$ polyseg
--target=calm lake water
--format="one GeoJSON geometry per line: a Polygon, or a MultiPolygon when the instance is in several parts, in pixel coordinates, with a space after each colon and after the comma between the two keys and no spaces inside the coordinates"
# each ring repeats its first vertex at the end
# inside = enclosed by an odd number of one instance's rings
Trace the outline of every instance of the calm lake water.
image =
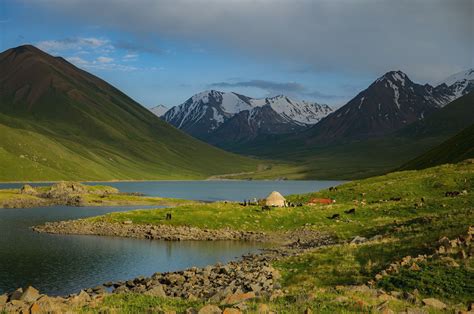
{"type": "MultiPolygon", "coordinates": [[[[250,252],[255,252],[263,246],[259,244],[231,241],[207,242],[169,242],[107,237],[38,234],[31,231],[29,227],[49,221],[67,220],[104,214],[109,212],[130,210],[137,207],[70,207],[59,206],[23,209],[0,209],[0,294],[21,287],[32,285],[44,293],[62,295],[77,292],[82,288],[91,287],[110,281],[129,279],[141,275],[149,276],[155,272],[173,271],[193,266],[204,266],[220,262],[224,263],[250,252]]],[[[341,183],[336,181],[162,181],[158,182],[126,182],[106,183],[126,192],[140,192],[146,194],[208,201],[221,200],[241,200],[256,197],[263,197],[273,190],[279,191],[283,194],[300,193],[314,191],[341,183]]],[[[0,188],[16,188],[22,184],[0,184],[0,188]]]]}
{"type": "MultiPolygon", "coordinates": [[[[146,195],[197,200],[207,201],[228,200],[240,201],[244,199],[258,198],[265,197],[274,190],[278,191],[284,195],[305,193],[319,190],[343,183],[343,181],[295,181],[291,180],[277,181],[243,181],[234,180],[230,181],[156,181],[134,182],[89,182],[88,185],[106,185],[115,187],[124,192],[140,192],[146,195]]],[[[13,188],[18,188],[22,186],[22,183],[0,183],[0,189],[13,188]]],[[[35,186],[44,185],[49,185],[52,183],[31,183],[35,186]]]]}

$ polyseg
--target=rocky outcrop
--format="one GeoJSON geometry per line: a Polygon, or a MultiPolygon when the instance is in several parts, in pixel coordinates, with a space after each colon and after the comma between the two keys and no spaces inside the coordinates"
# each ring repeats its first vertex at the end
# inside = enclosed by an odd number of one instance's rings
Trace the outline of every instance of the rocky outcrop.
{"type": "Polygon", "coordinates": [[[86,305],[92,306],[103,300],[103,294],[96,294],[90,295],[84,291],[81,291],[77,294],[70,295],[66,297],[53,297],[42,294],[36,289],[30,286],[24,290],[20,288],[9,294],[0,295],[0,313],[58,313],[75,312],[73,309],[82,307],[86,305]]]}
{"type": "Polygon", "coordinates": [[[401,268],[407,268],[413,271],[417,271],[421,270],[419,264],[431,260],[436,259],[444,261],[448,266],[455,267],[459,267],[459,264],[455,261],[453,257],[463,260],[474,256],[474,226],[470,226],[467,231],[467,233],[452,240],[446,237],[439,238],[437,245],[438,247],[433,255],[418,255],[417,257],[407,256],[404,257],[399,261],[390,264],[388,268],[375,275],[374,280],[369,281],[369,285],[375,285],[376,281],[380,281],[387,275],[399,273],[401,268]]]}
{"type": "Polygon", "coordinates": [[[69,182],[63,181],[55,184],[48,188],[40,187],[36,188],[26,184],[19,189],[19,195],[27,195],[30,197],[21,197],[4,200],[0,205],[0,207],[7,208],[23,208],[43,206],[61,205],[72,206],[85,206],[84,195],[88,194],[101,195],[119,194],[119,189],[104,186],[97,189],[89,187],[77,182],[69,182]]]}
{"type": "Polygon", "coordinates": [[[35,188],[34,189],[31,185],[25,184],[20,189],[20,194],[23,194],[36,196],[38,193],[35,188]]]}

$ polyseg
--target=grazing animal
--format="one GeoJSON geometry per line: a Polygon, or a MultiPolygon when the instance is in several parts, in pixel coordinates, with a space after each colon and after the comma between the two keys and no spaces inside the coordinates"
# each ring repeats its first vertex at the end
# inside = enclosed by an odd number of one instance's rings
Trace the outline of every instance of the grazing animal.
{"type": "Polygon", "coordinates": [[[329,190],[331,192],[337,192],[338,188],[337,190],[337,187],[330,187],[329,190]]]}
{"type": "Polygon", "coordinates": [[[390,201],[401,201],[401,197],[392,197],[391,196],[390,201]]]}
{"type": "Polygon", "coordinates": [[[334,214],[330,217],[326,217],[329,219],[336,219],[340,218],[340,214],[334,214]]]}
{"type": "Polygon", "coordinates": [[[172,214],[171,213],[167,213],[166,216],[166,220],[171,220],[172,218],[172,214]]]}
{"type": "Polygon", "coordinates": [[[304,205],[301,203],[297,203],[296,205],[297,207],[301,207],[304,205]]]}
{"type": "Polygon", "coordinates": [[[270,209],[270,206],[264,205],[266,206],[262,206],[261,210],[262,208],[262,211],[270,211],[271,207],[270,209]]]}
{"type": "Polygon", "coordinates": [[[449,191],[445,192],[445,197],[455,197],[461,194],[459,191],[449,191]]]}
{"type": "Polygon", "coordinates": [[[352,208],[343,212],[347,213],[345,214],[355,214],[356,209],[354,208],[352,208]]]}

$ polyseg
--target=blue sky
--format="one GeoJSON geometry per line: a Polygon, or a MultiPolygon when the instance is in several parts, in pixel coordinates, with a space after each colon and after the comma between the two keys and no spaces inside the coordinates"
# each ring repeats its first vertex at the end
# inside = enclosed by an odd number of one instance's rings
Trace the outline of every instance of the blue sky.
{"type": "Polygon", "coordinates": [[[402,69],[415,81],[431,83],[472,66],[472,15],[472,1],[453,1],[447,8],[446,1],[401,1],[395,5],[389,1],[358,1],[328,1],[240,0],[198,0],[194,1],[178,0],[97,1],[87,0],[51,0],[25,1],[3,0],[0,5],[0,47],[2,51],[26,43],[33,44],[54,55],[61,55],[76,65],[108,81],[148,108],[162,103],[169,107],[183,102],[195,93],[208,89],[234,91],[253,97],[283,94],[300,99],[314,100],[336,106],[344,103],[386,71],[402,69]],[[446,19],[453,21],[446,25],[446,19]]]}

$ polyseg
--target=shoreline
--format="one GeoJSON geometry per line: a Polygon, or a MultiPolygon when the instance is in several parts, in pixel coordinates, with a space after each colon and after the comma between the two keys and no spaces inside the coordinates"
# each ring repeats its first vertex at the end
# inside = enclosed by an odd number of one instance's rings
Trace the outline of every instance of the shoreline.
{"type": "Polygon", "coordinates": [[[275,244],[267,248],[260,249],[260,252],[246,254],[224,264],[218,263],[204,267],[191,267],[181,270],[154,274],[148,277],[140,276],[126,280],[114,282],[110,281],[91,288],[84,288],[77,293],[66,296],[48,296],[31,287],[24,290],[20,288],[10,293],[6,293],[0,296],[5,301],[3,309],[0,301],[0,311],[13,312],[31,312],[33,308],[41,312],[62,312],[66,311],[75,312],[85,307],[92,308],[99,306],[107,295],[125,295],[131,293],[137,293],[147,296],[165,298],[177,298],[195,302],[201,306],[205,304],[218,304],[222,306],[237,306],[247,301],[266,299],[272,300],[284,296],[285,292],[279,282],[282,274],[270,264],[284,257],[295,256],[313,249],[338,244],[322,233],[317,237],[306,243],[299,240],[275,244]]]}
{"type": "Polygon", "coordinates": [[[201,182],[210,181],[220,182],[223,181],[236,181],[240,182],[255,181],[273,181],[277,182],[300,181],[333,181],[348,182],[352,180],[328,179],[292,179],[284,180],[276,178],[274,179],[253,179],[249,180],[243,179],[229,179],[225,178],[221,179],[215,178],[205,178],[203,179],[185,179],[181,180],[177,179],[167,179],[159,180],[161,179],[141,180],[92,180],[88,181],[69,179],[62,180],[44,181],[43,180],[37,181],[0,181],[0,184],[27,184],[34,183],[32,184],[44,183],[46,184],[73,181],[83,183],[105,183],[138,182],[196,182],[203,181],[201,182]]]}
{"type": "Polygon", "coordinates": [[[66,221],[50,222],[30,228],[35,232],[42,233],[69,235],[85,235],[110,236],[132,238],[154,240],[177,241],[208,241],[233,240],[259,242],[270,242],[274,238],[269,236],[263,232],[249,231],[242,231],[230,229],[203,229],[195,227],[146,224],[134,224],[130,221],[125,221],[122,223],[100,222],[91,221],[86,218],[66,221]]]}

